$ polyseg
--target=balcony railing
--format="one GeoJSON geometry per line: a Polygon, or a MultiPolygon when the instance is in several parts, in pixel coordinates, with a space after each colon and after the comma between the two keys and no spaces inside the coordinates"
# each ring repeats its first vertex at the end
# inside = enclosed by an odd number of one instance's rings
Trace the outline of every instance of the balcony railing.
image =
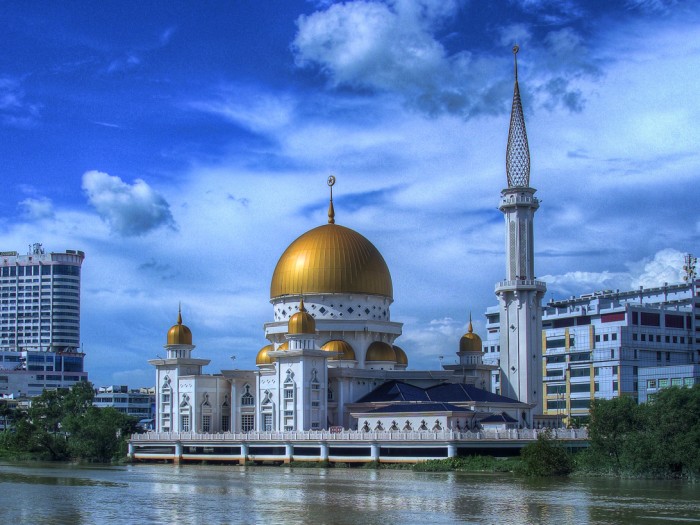
{"type": "MultiPolygon", "coordinates": [[[[273,432],[253,431],[245,433],[232,432],[220,433],[167,432],[150,432],[131,435],[131,442],[177,441],[184,442],[258,442],[281,441],[289,442],[310,441],[344,441],[363,442],[386,441],[470,441],[493,440],[536,440],[538,435],[547,431],[543,429],[514,429],[512,430],[487,430],[472,432],[444,431],[347,431],[335,432],[323,431],[273,432]]],[[[556,439],[569,440],[579,440],[588,438],[587,429],[551,429],[551,436],[556,439]]]]}

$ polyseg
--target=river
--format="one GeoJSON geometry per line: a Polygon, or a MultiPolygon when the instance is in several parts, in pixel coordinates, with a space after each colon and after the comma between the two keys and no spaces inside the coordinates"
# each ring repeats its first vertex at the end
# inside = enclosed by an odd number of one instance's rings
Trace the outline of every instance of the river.
{"type": "Polygon", "coordinates": [[[421,473],[397,470],[334,469],[305,469],[281,467],[139,464],[113,467],[75,466],[59,464],[1,462],[0,467],[0,515],[4,524],[69,524],[74,525],[152,523],[197,524],[249,523],[274,524],[350,524],[357,525],[406,523],[431,524],[460,523],[493,524],[609,524],[700,523],[700,485],[682,482],[592,479],[561,480],[557,479],[531,480],[508,475],[460,473],[421,473]]]}

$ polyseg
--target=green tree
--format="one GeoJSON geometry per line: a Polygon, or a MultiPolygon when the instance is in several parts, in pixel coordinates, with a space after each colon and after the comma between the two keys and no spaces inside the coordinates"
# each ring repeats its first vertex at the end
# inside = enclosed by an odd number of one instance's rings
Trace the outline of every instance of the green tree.
{"type": "Polygon", "coordinates": [[[522,468],[524,473],[530,476],[536,476],[540,477],[549,476],[561,476],[569,474],[572,470],[572,461],[570,455],[560,443],[553,439],[550,430],[539,434],[536,441],[525,446],[521,451],[521,457],[523,464],[522,468]]]}
{"type": "Polygon", "coordinates": [[[623,469],[625,453],[628,449],[626,445],[632,434],[641,428],[640,411],[633,398],[627,397],[620,397],[609,400],[594,400],[591,406],[589,428],[590,450],[588,456],[590,462],[602,467],[609,467],[618,472],[623,469]]]}

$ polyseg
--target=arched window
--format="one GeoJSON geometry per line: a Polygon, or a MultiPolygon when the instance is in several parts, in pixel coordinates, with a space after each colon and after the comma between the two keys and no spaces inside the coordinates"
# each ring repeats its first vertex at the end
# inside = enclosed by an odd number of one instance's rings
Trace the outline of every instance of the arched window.
{"type": "Polygon", "coordinates": [[[255,401],[254,396],[250,393],[251,388],[249,384],[244,385],[244,392],[241,398],[241,406],[255,406],[255,401]]]}

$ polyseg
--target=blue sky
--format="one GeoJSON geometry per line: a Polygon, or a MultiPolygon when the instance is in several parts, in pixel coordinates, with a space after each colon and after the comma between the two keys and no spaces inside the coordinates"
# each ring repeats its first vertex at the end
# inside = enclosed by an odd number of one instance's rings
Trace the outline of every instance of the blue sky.
{"type": "Polygon", "coordinates": [[[2,250],[24,251],[29,243],[42,242],[47,250],[84,249],[82,333],[91,380],[99,384],[151,385],[154,376],[145,361],[160,353],[180,300],[200,356],[212,358],[211,369],[253,366],[256,351],[265,344],[261,325],[272,318],[268,285],[278,257],[295,237],[325,221],[328,174],[336,174],[336,222],[360,231],[381,250],[393,275],[395,298],[391,317],[406,324],[398,343],[408,352],[411,368],[437,367],[439,354],[451,359],[472,310],[476,329],[484,338],[482,311],[495,303],[494,285],[504,274],[502,217],[496,206],[505,179],[505,150],[513,77],[511,46],[520,44],[519,75],[532,157],[531,181],[543,203],[536,217],[537,274],[549,282],[548,300],[591,291],[678,282],[684,252],[699,252],[700,100],[696,93],[700,66],[700,5],[682,0],[559,1],[402,0],[335,2],[242,0],[235,2],[4,2],[0,22],[0,235],[2,250]]]}

